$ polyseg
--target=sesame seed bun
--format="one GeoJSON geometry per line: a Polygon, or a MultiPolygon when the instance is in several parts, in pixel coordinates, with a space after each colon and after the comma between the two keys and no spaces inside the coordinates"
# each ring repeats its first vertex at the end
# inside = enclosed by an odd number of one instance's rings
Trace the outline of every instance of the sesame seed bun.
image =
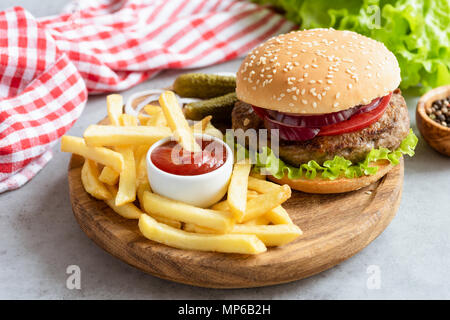
{"type": "Polygon", "coordinates": [[[348,192],[360,189],[374,183],[388,173],[394,166],[386,160],[380,160],[375,164],[379,167],[377,173],[373,175],[362,176],[358,178],[347,178],[343,177],[333,180],[326,180],[319,177],[312,179],[303,178],[295,179],[290,179],[286,176],[280,179],[270,176],[269,175],[268,179],[279,184],[288,184],[292,189],[308,193],[323,194],[331,194],[348,192]]]}
{"type": "Polygon", "coordinates": [[[237,74],[236,85],[236,91],[238,99],[250,104],[263,108],[289,113],[304,114],[319,114],[330,113],[348,109],[358,105],[363,105],[378,97],[384,96],[398,87],[400,83],[400,71],[398,63],[395,57],[382,43],[350,31],[339,31],[331,29],[315,29],[293,32],[275,37],[255,48],[244,60],[237,74]]]}

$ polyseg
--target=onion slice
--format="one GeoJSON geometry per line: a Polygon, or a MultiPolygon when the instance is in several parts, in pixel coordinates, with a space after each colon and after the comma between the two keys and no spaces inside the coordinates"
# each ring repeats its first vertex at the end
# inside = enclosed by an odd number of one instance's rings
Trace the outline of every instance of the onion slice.
{"type": "Polygon", "coordinates": [[[290,141],[304,141],[312,139],[320,132],[320,128],[312,128],[293,126],[287,125],[274,120],[268,117],[264,117],[264,123],[266,128],[272,130],[277,130],[276,132],[280,139],[290,141]]]}
{"type": "Polygon", "coordinates": [[[382,98],[377,98],[372,100],[368,105],[356,106],[352,108],[336,112],[324,114],[307,116],[303,115],[292,114],[269,110],[253,106],[255,112],[261,116],[263,113],[274,120],[287,125],[312,128],[318,128],[345,121],[354,115],[373,110],[378,106],[382,98]]]}
{"type": "Polygon", "coordinates": [[[374,99],[369,104],[355,107],[345,110],[328,114],[309,116],[301,116],[294,114],[288,114],[280,112],[252,106],[254,111],[264,122],[267,129],[278,129],[278,134],[279,138],[289,141],[303,141],[312,139],[317,135],[330,135],[339,134],[339,130],[343,133],[354,131],[364,125],[371,122],[374,118],[376,121],[384,111],[390,100],[392,93],[385,96],[374,99]],[[342,128],[334,131],[330,129],[338,126],[342,128]],[[370,113],[377,112],[376,117],[370,113]],[[321,131],[322,127],[324,130],[323,134],[321,131]],[[380,109],[378,112],[374,109],[380,109]],[[345,128],[351,125],[351,128],[345,128]],[[357,122],[361,122],[359,126],[357,122]]]}

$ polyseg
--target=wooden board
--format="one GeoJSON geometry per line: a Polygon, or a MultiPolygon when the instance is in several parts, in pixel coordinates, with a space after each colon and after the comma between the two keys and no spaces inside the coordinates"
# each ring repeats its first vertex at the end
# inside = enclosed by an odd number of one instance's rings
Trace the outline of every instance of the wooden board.
{"type": "Polygon", "coordinates": [[[77,156],[72,156],[68,172],[71,202],[74,214],[81,227],[92,240],[112,255],[131,265],[157,277],[196,286],[219,288],[236,288],[264,286],[288,282],[304,278],[328,269],[352,256],[364,248],[384,230],[395,215],[400,202],[403,179],[403,160],[383,178],[363,189],[345,194],[327,195],[314,195],[296,192],[284,205],[293,220],[305,233],[294,242],[278,248],[271,248],[265,253],[255,256],[180,250],[156,243],[143,237],[139,231],[136,220],[127,220],[116,214],[102,201],[98,201],[87,194],[82,187],[80,176],[83,160],[77,156]]]}

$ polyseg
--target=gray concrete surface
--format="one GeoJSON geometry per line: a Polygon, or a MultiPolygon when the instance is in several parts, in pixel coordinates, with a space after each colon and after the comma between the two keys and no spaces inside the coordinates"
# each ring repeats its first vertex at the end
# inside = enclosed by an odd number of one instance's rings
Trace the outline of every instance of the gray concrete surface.
{"type": "MultiPolygon", "coordinates": [[[[255,289],[225,290],[204,289],[173,283],[150,276],[118,260],[95,245],[80,229],[73,216],[68,194],[67,166],[70,155],[59,152],[59,145],[55,147],[54,158],[31,182],[18,190],[0,194],[0,299],[228,299],[450,299],[449,267],[450,263],[450,159],[440,155],[420,140],[415,157],[406,161],[403,197],[399,211],[390,225],[378,238],[359,254],[335,267],[311,278],[287,284],[255,289]],[[66,286],[67,275],[66,270],[69,265],[78,265],[81,270],[81,289],[69,290],[66,286]],[[379,270],[380,289],[371,288],[371,265],[379,270]]],[[[80,136],[88,125],[101,119],[106,115],[104,96],[91,96],[84,112],[68,134],[80,136]]],[[[47,0],[31,1],[3,0],[0,4],[0,11],[12,5],[22,5],[37,16],[57,13],[66,1],[47,0]]],[[[126,99],[134,92],[151,88],[160,88],[169,85],[178,73],[174,71],[168,71],[151,80],[122,93],[126,99]]],[[[240,61],[237,60],[204,69],[208,72],[236,71],[240,61]]],[[[417,97],[406,94],[413,128],[417,134],[414,113],[417,97]]]]}

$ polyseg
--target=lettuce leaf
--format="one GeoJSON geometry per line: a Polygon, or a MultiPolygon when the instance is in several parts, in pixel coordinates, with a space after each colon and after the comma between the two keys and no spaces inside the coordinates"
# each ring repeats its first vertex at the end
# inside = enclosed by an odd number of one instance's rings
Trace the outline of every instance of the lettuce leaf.
{"type": "MultiPolygon", "coordinates": [[[[402,141],[400,147],[393,151],[385,148],[373,149],[367,154],[365,160],[355,164],[350,161],[340,156],[336,156],[331,160],[327,160],[320,166],[314,159],[296,168],[285,163],[274,154],[268,147],[264,147],[262,152],[251,155],[247,151],[239,153],[246,157],[253,156],[256,161],[254,168],[255,171],[265,174],[271,174],[277,178],[281,178],[286,175],[291,179],[303,177],[310,179],[314,179],[318,175],[324,179],[334,180],[342,176],[349,178],[353,178],[360,177],[364,175],[373,175],[378,171],[378,167],[372,164],[379,160],[388,160],[392,165],[397,165],[404,154],[413,156],[418,140],[411,128],[408,136],[402,141]]],[[[242,151],[243,147],[239,145],[236,147],[242,151]]]]}
{"type": "Polygon", "coordinates": [[[424,92],[431,88],[450,83],[450,1],[446,0],[318,0],[311,1],[305,0],[252,0],[257,3],[274,5],[284,11],[287,18],[298,24],[300,29],[307,29],[323,27],[354,31],[382,42],[395,54],[400,65],[402,81],[401,85],[402,89],[421,85],[420,90],[424,92]]]}

